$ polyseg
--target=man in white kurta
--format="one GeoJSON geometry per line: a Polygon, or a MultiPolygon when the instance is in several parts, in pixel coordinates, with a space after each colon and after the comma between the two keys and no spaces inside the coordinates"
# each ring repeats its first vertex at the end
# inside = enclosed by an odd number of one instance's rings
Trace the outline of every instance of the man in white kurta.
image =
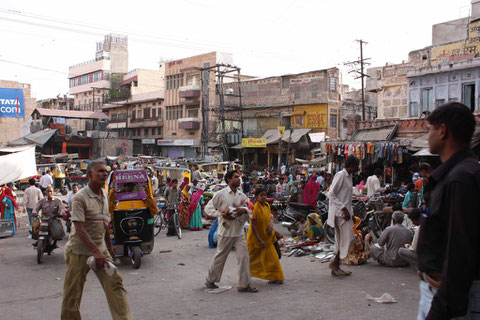
{"type": "Polygon", "coordinates": [[[244,205],[248,199],[244,193],[239,190],[240,182],[240,177],[236,171],[230,171],[224,176],[228,186],[215,194],[205,208],[206,215],[218,217],[218,242],[216,254],[212,261],[207,275],[205,284],[207,288],[219,288],[215,283],[220,281],[225,263],[229,254],[234,246],[237,257],[239,279],[237,289],[240,292],[256,292],[257,290],[250,286],[250,278],[249,255],[246,242],[244,227],[245,222],[248,220],[250,212],[244,205]],[[235,208],[236,213],[232,213],[232,208],[235,208]]]}
{"type": "Polygon", "coordinates": [[[354,239],[353,226],[352,192],[353,186],[352,175],[358,171],[359,161],[355,156],[349,156],[345,163],[345,169],[339,172],[335,175],[331,186],[328,193],[329,203],[329,210],[327,223],[335,229],[335,259],[329,264],[332,271],[332,276],[344,276],[352,274],[340,269],[340,260],[346,258],[348,253],[349,248],[354,239]]]}
{"type": "Polygon", "coordinates": [[[380,178],[382,175],[382,170],[378,168],[374,170],[374,175],[368,177],[366,183],[367,192],[367,196],[370,197],[374,194],[380,192],[384,190],[385,189],[381,188],[380,178]]]}

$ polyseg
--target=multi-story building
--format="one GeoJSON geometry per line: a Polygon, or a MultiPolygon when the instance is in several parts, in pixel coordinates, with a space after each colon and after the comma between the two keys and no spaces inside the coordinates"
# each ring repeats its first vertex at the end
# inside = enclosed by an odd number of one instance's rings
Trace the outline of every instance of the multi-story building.
{"type": "Polygon", "coordinates": [[[128,70],[128,40],[126,36],[116,35],[111,34],[105,36],[104,41],[98,42],[96,48],[95,59],[80,63],[69,67],[69,93],[74,96],[74,110],[100,110],[102,105],[108,100],[115,99],[124,100],[124,93],[120,88],[124,76],[128,70]]]}
{"type": "MultiPolygon", "coordinates": [[[[31,84],[21,83],[16,81],[0,80],[0,145],[6,145],[8,141],[13,141],[30,133],[30,116],[35,107],[35,98],[31,98],[31,84]],[[13,107],[17,108],[17,102],[16,98],[23,100],[23,116],[15,115],[10,114],[9,109],[13,107]],[[21,97],[17,95],[14,97],[10,95],[10,89],[20,89],[21,97]],[[15,102],[12,102],[12,98],[14,98],[15,102]]],[[[18,105],[21,109],[21,104],[18,105]]]]}
{"type": "Polygon", "coordinates": [[[368,69],[367,91],[377,93],[379,119],[396,119],[419,118],[430,112],[436,107],[450,101],[458,101],[463,103],[475,113],[479,111],[480,99],[479,91],[480,79],[480,0],[472,0],[472,16],[437,24],[432,26],[432,45],[409,53],[408,61],[400,64],[391,64],[381,67],[368,69]]]}
{"type": "MultiPolygon", "coordinates": [[[[161,155],[173,158],[185,157],[186,158],[195,158],[199,155],[200,149],[202,121],[203,122],[201,109],[203,100],[205,103],[205,107],[209,109],[215,107],[215,78],[211,71],[203,71],[204,84],[204,88],[202,88],[202,68],[209,68],[221,63],[228,64],[232,64],[232,55],[230,54],[215,52],[209,53],[177,60],[173,61],[167,62],[165,66],[165,112],[163,134],[163,139],[157,141],[157,145],[161,147],[161,155]],[[204,97],[202,98],[202,89],[204,97]]],[[[213,127],[214,114],[210,112],[208,120],[209,132],[213,127]]]]}
{"type": "MultiPolygon", "coordinates": [[[[287,75],[270,77],[229,83],[224,85],[225,95],[225,109],[228,118],[239,118],[239,95],[242,99],[243,137],[254,138],[263,137],[267,138],[267,148],[263,149],[260,155],[256,152],[252,152],[258,162],[276,164],[279,155],[277,127],[285,127],[287,135],[291,135],[293,143],[299,143],[287,151],[287,143],[283,143],[281,154],[288,153],[293,157],[297,155],[305,156],[310,155],[309,146],[309,140],[305,140],[307,133],[322,133],[332,139],[338,138],[340,129],[339,124],[341,101],[341,93],[339,80],[340,74],[337,68],[327,69],[287,75]]],[[[240,122],[226,119],[226,128],[240,129],[240,122]]],[[[239,143],[233,139],[231,144],[239,143]]]]}
{"type": "Polygon", "coordinates": [[[128,140],[132,142],[134,155],[142,154],[147,155],[161,155],[161,148],[157,146],[157,142],[163,138],[163,121],[165,111],[163,105],[164,95],[164,91],[153,91],[134,95],[128,100],[113,104],[104,104],[102,108],[103,112],[107,114],[109,121],[107,128],[109,131],[117,133],[120,140],[128,140]]]}

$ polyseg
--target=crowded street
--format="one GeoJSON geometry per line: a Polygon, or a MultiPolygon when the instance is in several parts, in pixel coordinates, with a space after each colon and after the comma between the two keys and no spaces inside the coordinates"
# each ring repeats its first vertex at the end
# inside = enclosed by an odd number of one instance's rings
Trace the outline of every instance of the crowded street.
{"type": "Polygon", "coordinates": [[[329,320],[472,320],[480,318],[480,0],[369,1],[213,0],[143,1],[66,1],[3,0],[0,6],[0,32],[3,46],[0,52],[0,306],[0,320],[105,320],[208,319],[329,320]]]}
{"type": "MultiPolygon", "coordinates": [[[[203,282],[215,250],[208,248],[207,230],[198,232],[185,231],[181,240],[174,237],[167,237],[163,230],[155,239],[155,250],[142,258],[142,267],[136,271],[126,260],[118,267],[123,278],[129,302],[135,319],[267,319],[367,319],[414,319],[417,311],[418,295],[418,277],[413,268],[385,268],[370,260],[366,265],[348,267],[354,273],[349,279],[331,278],[327,263],[311,262],[309,257],[282,257],[281,262],[285,275],[285,282],[282,286],[268,285],[265,280],[254,279],[253,284],[260,291],[255,294],[239,294],[234,288],[218,294],[206,294],[203,282]],[[365,300],[366,293],[378,298],[387,292],[399,302],[391,304],[382,304],[365,300]]],[[[59,242],[59,247],[39,266],[36,261],[36,253],[31,244],[32,240],[27,238],[26,214],[20,217],[21,228],[15,237],[0,239],[0,267],[1,281],[0,300],[1,318],[22,320],[35,319],[58,319],[62,298],[62,292],[66,266],[63,256],[65,241],[59,242]]],[[[91,271],[87,277],[82,302],[81,311],[83,319],[111,319],[103,290],[91,271]]],[[[235,285],[237,278],[234,255],[230,255],[220,286],[235,285]]]]}

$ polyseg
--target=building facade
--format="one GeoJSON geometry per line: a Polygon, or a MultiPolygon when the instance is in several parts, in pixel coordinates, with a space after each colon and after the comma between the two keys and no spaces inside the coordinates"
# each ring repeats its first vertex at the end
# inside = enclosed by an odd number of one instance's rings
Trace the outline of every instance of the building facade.
{"type": "Polygon", "coordinates": [[[145,154],[144,155],[161,156],[161,148],[157,146],[157,142],[163,138],[164,117],[165,109],[163,105],[164,97],[164,91],[153,91],[134,95],[129,99],[120,103],[110,104],[105,104],[102,108],[103,112],[107,115],[109,123],[107,126],[108,131],[117,133],[119,139],[131,141],[132,145],[132,154],[135,155],[145,154]]]}
{"type": "Polygon", "coordinates": [[[478,112],[479,108],[480,62],[480,0],[472,0],[471,16],[441,23],[432,26],[432,44],[422,49],[411,51],[407,62],[368,69],[367,91],[377,93],[379,119],[391,119],[418,118],[424,116],[438,106],[450,101],[456,101],[464,103],[473,112],[478,112]]]}
{"type": "MultiPolygon", "coordinates": [[[[275,166],[278,162],[278,154],[282,157],[281,162],[289,161],[297,156],[306,158],[311,156],[311,141],[306,133],[323,133],[324,137],[335,139],[339,137],[340,131],[341,86],[339,82],[340,74],[337,68],[316,71],[257,79],[229,83],[224,85],[225,94],[224,101],[224,107],[226,114],[225,126],[232,136],[241,132],[242,123],[236,120],[241,118],[243,122],[243,133],[238,136],[245,138],[267,138],[267,146],[259,151],[260,149],[244,150],[242,155],[236,153],[235,158],[244,157],[249,154],[254,158],[246,160],[275,166]],[[276,133],[278,127],[285,127],[286,137],[289,136],[283,144],[276,133]],[[239,108],[239,96],[241,96],[242,103],[241,116],[239,108]]],[[[229,144],[233,149],[242,150],[238,147],[239,139],[230,139],[229,144]]],[[[220,101],[217,101],[217,109],[221,107],[220,101]]],[[[216,132],[222,132],[217,126],[216,132]]]]}
{"type": "Polygon", "coordinates": [[[9,141],[13,141],[30,133],[30,122],[31,124],[30,116],[35,108],[36,101],[35,98],[31,97],[31,84],[21,83],[16,81],[0,80],[0,91],[3,89],[21,89],[23,93],[24,109],[24,116],[20,118],[8,117],[0,117],[0,145],[5,146],[9,141]]]}
{"type": "Polygon", "coordinates": [[[100,110],[102,105],[110,98],[116,98],[123,99],[122,92],[119,88],[123,80],[123,76],[128,72],[128,38],[125,36],[109,34],[105,36],[104,41],[98,42],[96,48],[95,59],[77,64],[70,67],[68,76],[69,82],[69,94],[74,96],[74,110],[100,110]]]}
{"type": "Polygon", "coordinates": [[[165,116],[163,120],[163,139],[157,141],[157,145],[161,147],[161,156],[173,158],[197,158],[200,154],[203,121],[207,120],[208,131],[212,132],[216,115],[210,111],[206,119],[202,116],[202,106],[209,110],[215,106],[215,77],[213,72],[201,69],[211,68],[219,64],[233,64],[232,55],[227,53],[212,52],[204,54],[168,62],[165,65],[165,116]],[[202,89],[202,77],[204,80],[202,89]]]}

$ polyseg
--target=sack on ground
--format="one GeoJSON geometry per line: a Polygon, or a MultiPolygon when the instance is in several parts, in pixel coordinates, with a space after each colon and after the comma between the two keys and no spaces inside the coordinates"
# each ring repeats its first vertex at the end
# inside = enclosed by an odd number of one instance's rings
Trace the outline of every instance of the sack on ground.
{"type": "Polygon", "coordinates": [[[62,240],[65,235],[65,232],[61,223],[61,222],[55,219],[50,221],[50,233],[53,239],[56,240],[62,240]]]}
{"type": "Polygon", "coordinates": [[[37,240],[39,235],[40,227],[40,223],[39,219],[34,219],[32,222],[32,239],[37,240]]]}

